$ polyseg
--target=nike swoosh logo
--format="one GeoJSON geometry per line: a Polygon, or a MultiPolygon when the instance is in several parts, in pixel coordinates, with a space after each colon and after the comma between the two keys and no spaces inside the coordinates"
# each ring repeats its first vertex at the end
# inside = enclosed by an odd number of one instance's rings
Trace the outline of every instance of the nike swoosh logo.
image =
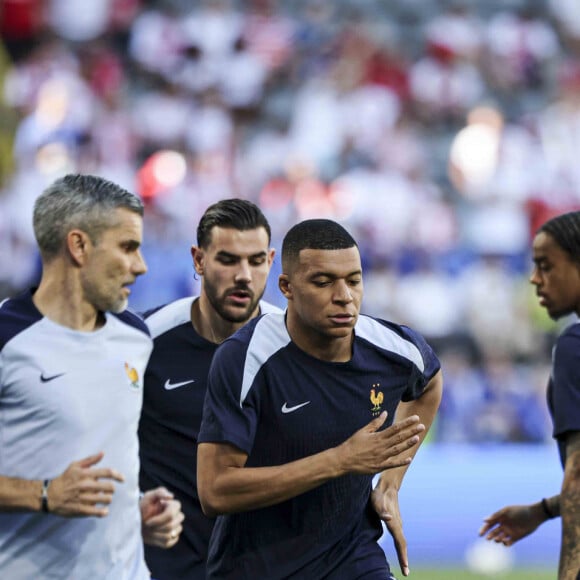
{"type": "Polygon", "coordinates": [[[290,413],[299,409],[310,403],[310,401],[309,401],[290,407],[288,407],[286,401],[283,405],[281,409],[284,414],[290,413]]]}
{"type": "Polygon", "coordinates": [[[61,373],[53,375],[47,376],[46,376],[43,374],[41,374],[40,378],[41,382],[46,383],[44,382],[49,382],[60,377],[64,375],[66,373],[61,373]]]}
{"type": "Polygon", "coordinates": [[[165,390],[172,390],[192,383],[196,381],[192,380],[191,380],[175,383],[171,383],[169,379],[168,378],[164,385],[165,390]]]}

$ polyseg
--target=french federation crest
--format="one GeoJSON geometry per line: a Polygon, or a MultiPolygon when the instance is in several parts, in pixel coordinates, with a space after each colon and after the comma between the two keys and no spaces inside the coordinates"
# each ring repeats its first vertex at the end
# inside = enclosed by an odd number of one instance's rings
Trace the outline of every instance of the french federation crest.
{"type": "Polygon", "coordinates": [[[382,404],[384,399],[384,395],[382,391],[378,390],[380,386],[380,383],[374,383],[370,391],[370,400],[373,405],[371,412],[374,417],[378,416],[382,411],[382,404]]]}
{"type": "Polygon", "coordinates": [[[137,370],[133,367],[132,367],[125,361],[125,371],[132,387],[135,389],[139,389],[139,376],[137,370]]]}

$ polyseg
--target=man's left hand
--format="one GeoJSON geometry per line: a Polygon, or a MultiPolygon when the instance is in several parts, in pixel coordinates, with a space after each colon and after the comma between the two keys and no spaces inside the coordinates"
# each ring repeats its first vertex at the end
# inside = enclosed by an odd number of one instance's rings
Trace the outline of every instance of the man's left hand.
{"type": "Polygon", "coordinates": [[[409,567],[407,551],[407,542],[404,534],[398,501],[398,494],[393,488],[383,492],[377,487],[372,491],[371,498],[372,505],[379,516],[385,523],[387,528],[393,539],[396,550],[401,571],[404,576],[408,576],[410,571],[409,567]]]}
{"type": "Polygon", "coordinates": [[[144,542],[149,545],[164,548],[170,548],[178,542],[182,527],[184,516],[181,510],[181,503],[174,498],[173,494],[164,487],[160,487],[146,492],[140,500],[140,505],[142,520],[142,534],[144,542]]]}

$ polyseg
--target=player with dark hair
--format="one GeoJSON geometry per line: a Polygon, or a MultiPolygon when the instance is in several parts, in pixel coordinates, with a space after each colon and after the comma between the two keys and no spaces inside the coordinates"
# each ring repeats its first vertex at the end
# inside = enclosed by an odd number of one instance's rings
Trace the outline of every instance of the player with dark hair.
{"type": "Polygon", "coordinates": [[[199,248],[207,248],[211,243],[213,231],[215,227],[237,230],[241,232],[263,228],[266,234],[269,244],[271,239],[271,229],[268,221],[260,209],[254,204],[246,200],[231,198],[233,199],[222,200],[208,207],[201,218],[197,228],[197,240],[199,248]]]}
{"type": "Polygon", "coordinates": [[[69,175],[54,182],[36,200],[33,219],[35,233],[44,268],[39,288],[3,302],[0,309],[0,572],[1,578],[87,578],[142,579],[150,577],[143,556],[143,540],[168,548],[178,540],[182,516],[178,503],[165,488],[151,490],[139,500],[137,427],[141,408],[143,374],[153,345],[142,319],[125,310],[131,284],[147,270],[140,252],[143,206],[138,198],[113,183],[95,176],[69,175]]]}
{"type": "MultiPolygon", "coordinates": [[[[557,442],[564,475],[561,489],[559,494],[528,505],[516,505],[505,507],[485,519],[479,534],[490,540],[509,546],[530,534],[540,525],[549,519],[562,517],[562,539],[558,580],[576,580],[580,575],[580,325],[576,322],[564,330],[557,340],[552,355],[552,370],[548,385],[548,405],[554,424],[553,435],[557,442]]],[[[533,241],[533,260],[535,265],[530,280],[535,287],[541,304],[553,319],[574,313],[580,316],[580,210],[560,215],[548,221],[540,227],[533,241]]]]}
{"type": "Polygon", "coordinates": [[[146,560],[156,580],[183,579],[204,579],[208,544],[214,520],[203,515],[197,493],[196,466],[197,441],[210,363],[219,344],[252,318],[263,312],[280,311],[275,307],[261,300],[275,252],[270,247],[270,226],[260,209],[251,202],[239,199],[227,199],[210,206],[201,218],[197,230],[198,245],[191,248],[195,272],[202,277],[200,296],[175,301],[144,315],[154,339],[154,349],[145,376],[144,403],[140,425],[141,483],[143,489],[159,485],[170,487],[181,501],[185,515],[184,530],[178,543],[170,552],[146,546],[146,560]]]}
{"type": "Polygon", "coordinates": [[[285,314],[266,314],[250,322],[218,348],[211,367],[198,448],[198,490],[205,513],[217,517],[208,555],[208,578],[232,579],[281,578],[371,580],[392,578],[384,552],[377,542],[382,533],[381,518],[392,533],[403,575],[409,575],[407,551],[398,504],[398,494],[406,469],[430,426],[440,402],[442,383],[439,361],[421,336],[411,329],[359,314],[363,288],[361,260],[356,242],[342,226],[330,220],[307,220],[293,227],[284,238],[279,286],[289,305],[285,314]],[[382,472],[378,484],[372,489],[373,475],[382,472]]]}

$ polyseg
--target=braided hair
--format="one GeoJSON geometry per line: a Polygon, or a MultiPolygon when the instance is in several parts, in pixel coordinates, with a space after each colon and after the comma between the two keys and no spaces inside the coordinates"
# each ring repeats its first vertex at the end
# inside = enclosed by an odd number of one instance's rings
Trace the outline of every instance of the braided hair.
{"type": "Polygon", "coordinates": [[[549,234],[566,253],[574,260],[580,262],[580,211],[575,211],[562,214],[551,219],[546,222],[539,228],[538,233],[543,232],[549,234]]]}

